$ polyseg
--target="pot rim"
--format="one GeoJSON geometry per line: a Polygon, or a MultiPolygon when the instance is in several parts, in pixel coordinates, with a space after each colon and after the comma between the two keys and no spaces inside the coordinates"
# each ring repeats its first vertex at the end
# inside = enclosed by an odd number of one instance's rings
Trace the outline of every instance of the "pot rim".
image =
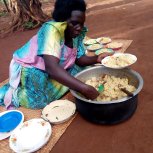
{"type": "MultiPolygon", "coordinates": [[[[132,97],[128,97],[128,96],[117,100],[107,101],[101,101],[89,100],[82,97],[77,94],[77,92],[71,89],[70,90],[71,94],[76,98],[83,101],[84,102],[98,104],[108,104],[121,103],[126,101],[134,97],[140,92],[142,88],[144,83],[143,80],[143,79],[139,73],[129,68],[125,68],[131,73],[132,73],[137,77],[139,81],[139,85],[135,92],[133,92],[133,96],[132,97]]],[[[86,71],[91,70],[102,66],[96,66],[94,67],[93,67],[86,69],[75,75],[75,77],[76,77],[81,74],[85,72],[86,71]]]]}

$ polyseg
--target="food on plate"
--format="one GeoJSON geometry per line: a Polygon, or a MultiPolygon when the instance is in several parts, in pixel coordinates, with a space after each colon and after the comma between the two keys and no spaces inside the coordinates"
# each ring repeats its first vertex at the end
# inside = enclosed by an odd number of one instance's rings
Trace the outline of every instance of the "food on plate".
{"type": "Polygon", "coordinates": [[[116,50],[122,48],[123,44],[124,43],[116,42],[112,42],[108,44],[107,43],[107,48],[115,49],[116,50]]]}
{"type": "Polygon", "coordinates": [[[102,53],[111,53],[115,52],[111,49],[107,48],[103,48],[98,50],[94,53],[97,55],[101,54],[102,53]]]}
{"type": "Polygon", "coordinates": [[[126,76],[121,76],[104,74],[101,76],[97,77],[93,77],[85,81],[85,83],[92,86],[97,89],[98,92],[98,88],[101,84],[105,87],[104,88],[102,92],[100,92],[100,94],[96,99],[96,101],[109,101],[116,100],[120,99],[124,97],[127,97],[127,94],[121,90],[121,88],[125,88],[128,91],[132,93],[136,90],[134,83],[132,85],[132,81],[126,76]]]}
{"type": "Polygon", "coordinates": [[[97,43],[96,39],[86,39],[88,40],[84,40],[84,44],[87,45],[91,45],[97,43]]]}
{"type": "Polygon", "coordinates": [[[102,60],[102,64],[107,67],[114,68],[123,68],[128,66],[136,62],[137,59],[135,55],[130,54],[126,53],[117,53],[112,56],[109,56],[105,58],[102,60]]]}
{"type": "Polygon", "coordinates": [[[112,41],[111,38],[107,37],[99,37],[101,38],[97,38],[96,41],[103,44],[107,44],[111,42],[112,41]]]}
{"type": "Polygon", "coordinates": [[[94,44],[89,46],[88,45],[87,50],[94,50],[92,51],[97,50],[102,48],[102,45],[100,44],[94,44]]]}

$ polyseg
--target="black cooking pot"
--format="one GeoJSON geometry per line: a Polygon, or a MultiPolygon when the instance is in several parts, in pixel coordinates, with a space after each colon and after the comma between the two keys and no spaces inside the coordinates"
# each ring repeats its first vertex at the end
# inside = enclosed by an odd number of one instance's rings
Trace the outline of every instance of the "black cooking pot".
{"type": "Polygon", "coordinates": [[[84,82],[92,77],[98,77],[103,74],[115,75],[124,76],[126,75],[136,87],[136,91],[134,92],[132,97],[125,97],[121,99],[109,101],[102,101],[100,102],[88,100],[81,96],[76,92],[72,90],[71,91],[72,95],[75,96],[76,100],[76,106],[79,113],[86,119],[92,122],[102,124],[114,124],[119,123],[126,120],[132,116],[136,109],[137,108],[138,94],[141,90],[143,86],[143,80],[141,76],[136,72],[128,68],[120,70],[121,69],[115,69],[117,70],[107,68],[100,66],[97,66],[90,68],[83,71],[77,74],[75,77],[80,80],[84,82]]]}

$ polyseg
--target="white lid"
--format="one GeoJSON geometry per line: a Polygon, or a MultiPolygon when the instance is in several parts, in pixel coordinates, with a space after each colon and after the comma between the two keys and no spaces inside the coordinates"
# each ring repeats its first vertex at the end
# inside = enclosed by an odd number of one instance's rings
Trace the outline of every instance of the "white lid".
{"type": "Polygon", "coordinates": [[[52,102],[44,108],[42,112],[42,116],[40,116],[51,123],[56,124],[62,123],[66,121],[71,117],[73,116],[76,110],[76,105],[72,102],[68,100],[57,100],[52,102]]]}

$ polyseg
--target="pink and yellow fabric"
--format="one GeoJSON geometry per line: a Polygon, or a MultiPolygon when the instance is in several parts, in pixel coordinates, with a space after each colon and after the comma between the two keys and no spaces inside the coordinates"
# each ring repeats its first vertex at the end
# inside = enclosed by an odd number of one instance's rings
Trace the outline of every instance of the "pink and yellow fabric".
{"type": "Polygon", "coordinates": [[[67,22],[61,22],[49,21],[44,24],[40,29],[36,35],[22,47],[14,52],[12,62],[11,60],[10,69],[9,83],[1,88],[0,89],[0,105],[5,105],[8,109],[11,106],[19,107],[20,105],[28,108],[37,109],[45,107],[49,103],[54,100],[59,99],[64,93],[68,91],[68,88],[53,80],[49,77],[45,70],[45,66],[43,58],[43,55],[51,55],[56,57],[60,60],[59,64],[73,76],[81,70],[75,63],[76,58],[80,58],[80,57],[85,55],[85,49],[83,44],[83,40],[87,31],[87,27],[84,27],[81,33],[78,37],[73,40],[73,48],[70,48],[64,45],[64,32],[67,26],[67,22]]]}

